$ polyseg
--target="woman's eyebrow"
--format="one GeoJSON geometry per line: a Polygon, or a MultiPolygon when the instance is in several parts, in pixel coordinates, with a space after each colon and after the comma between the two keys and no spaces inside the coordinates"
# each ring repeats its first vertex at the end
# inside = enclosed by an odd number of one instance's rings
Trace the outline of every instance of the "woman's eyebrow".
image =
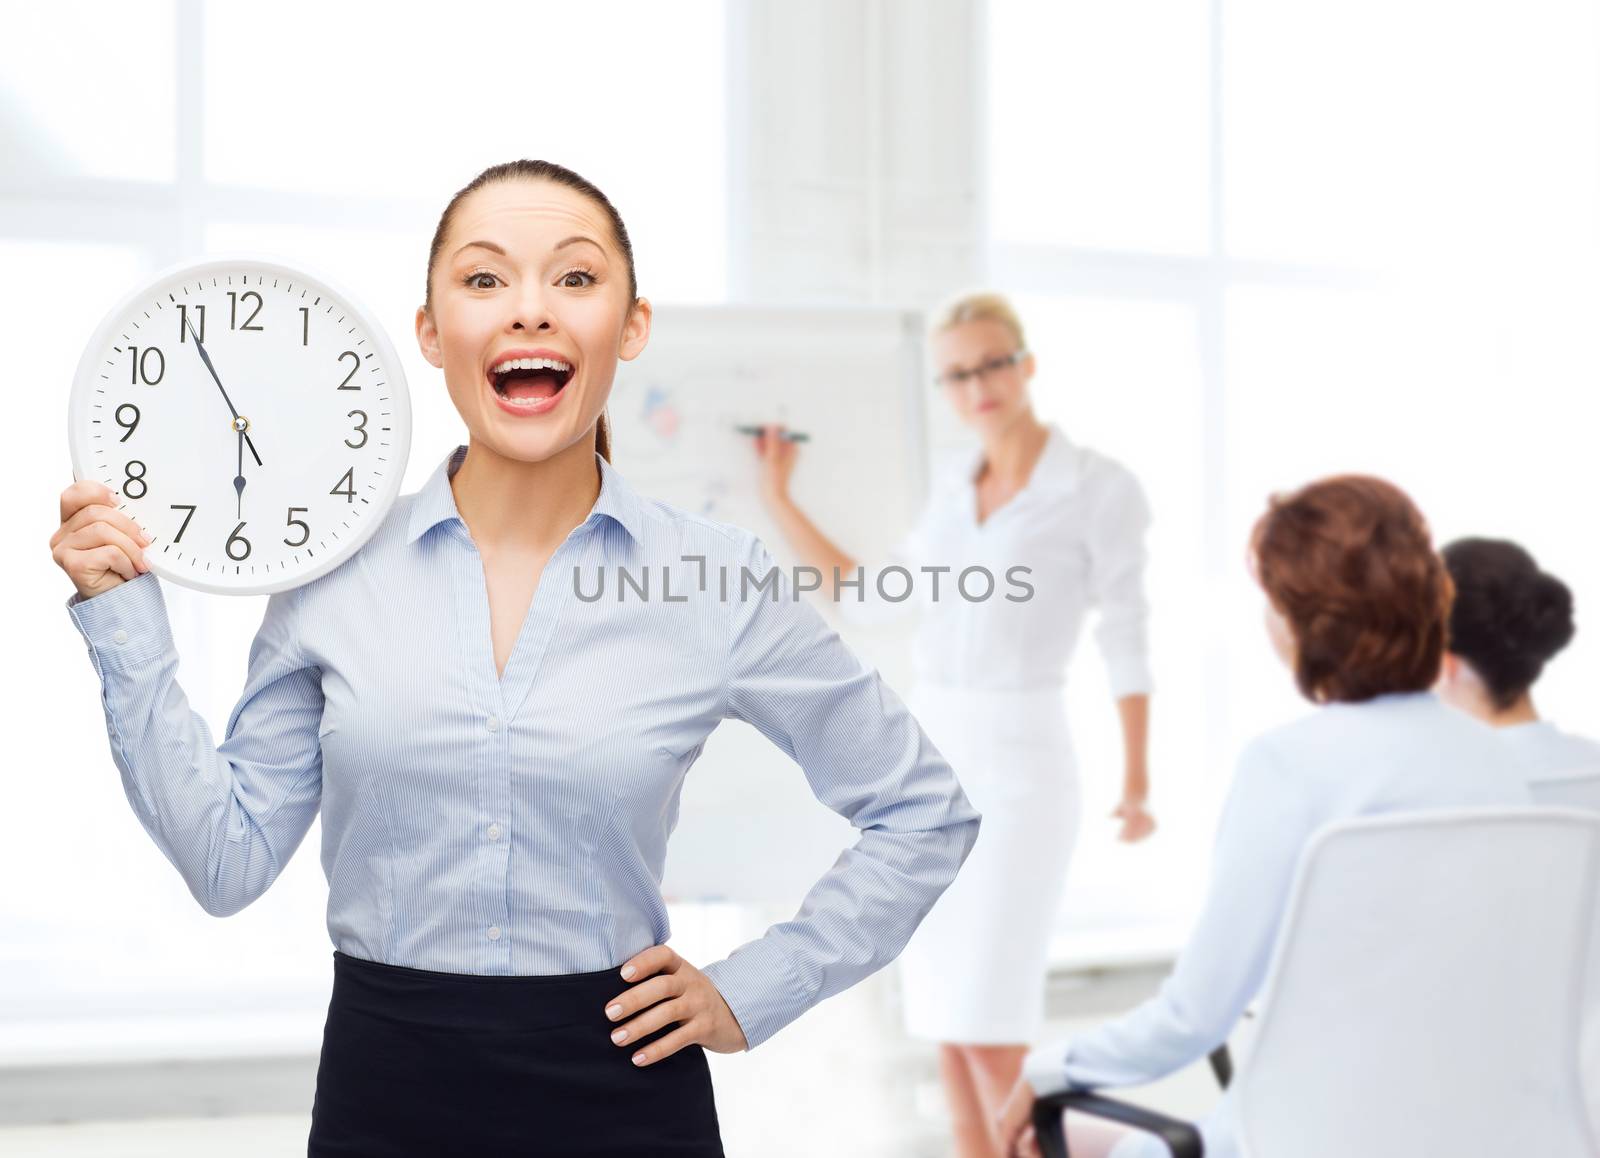
{"type": "MultiPolygon", "coordinates": [[[[480,240],[468,242],[459,247],[454,256],[458,256],[464,251],[475,246],[487,249],[502,256],[507,256],[507,251],[499,245],[491,241],[480,240]]],[[[557,243],[552,249],[559,250],[569,245],[577,243],[587,243],[604,252],[603,247],[593,239],[585,235],[573,235],[557,243]]]]}
{"type": "Polygon", "coordinates": [[[480,240],[469,242],[459,247],[454,256],[458,256],[467,249],[475,246],[490,250],[502,256],[506,256],[506,250],[497,244],[491,241],[484,241],[480,240]]]}

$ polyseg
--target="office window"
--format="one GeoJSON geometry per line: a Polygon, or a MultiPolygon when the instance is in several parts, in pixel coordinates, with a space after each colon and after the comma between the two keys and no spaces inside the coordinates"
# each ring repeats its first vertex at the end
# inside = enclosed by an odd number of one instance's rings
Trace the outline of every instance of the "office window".
{"type": "MultiPolygon", "coordinates": [[[[1185,856],[1202,854],[1200,827],[1179,819],[1212,804],[1180,738],[1205,734],[1206,698],[1183,691],[1204,685],[1212,592],[1196,575],[1195,561],[1204,557],[1205,494],[1190,481],[1205,474],[1199,326],[1194,309],[1180,302],[1027,294],[1014,296],[1037,362],[1031,393],[1040,418],[1057,422],[1070,440],[1116,458],[1137,475],[1155,514],[1147,539],[1151,557],[1145,585],[1150,601],[1153,675],[1157,684],[1155,741],[1156,811],[1167,852],[1183,843],[1185,856]]],[[[1068,703],[1081,784],[1082,821],[1063,911],[1121,923],[1130,909],[1154,919],[1180,919],[1200,882],[1191,874],[1176,880],[1160,876],[1168,860],[1115,842],[1116,826],[1107,816],[1121,798],[1123,768],[1120,726],[1093,631],[1092,615],[1082,635],[1069,680],[1068,703]]]]}
{"type": "Polygon", "coordinates": [[[707,302],[725,298],[727,262],[723,6],[706,0],[668,6],[643,0],[579,5],[510,0],[417,10],[418,19],[375,20],[372,9],[298,0],[274,6],[271,21],[246,6],[216,5],[206,8],[204,167],[207,180],[221,187],[418,201],[429,209],[424,246],[448,198],[490,164],[524,158],[550,159],[582,174],[606,193],[625,219],[635,248],[641,293],[659,300],[707,302]],[[329,102],[318,76],[339,76],[345,92],[352,72],[360,74],[360,103],[329,102]],[[262,63],[277,55],[296,61],[294,78],[263,76],[262,63]]]}
{"type": "MultiPolygon", "coordinates": [[[[1428,1],[1397,6],[1366,0],[1333,8],[1306,0],[1214,0],[1208,5],[1040,6],[996,0],[988,6],[989,282],[1017,295],[1036,346],[1054,345],[1035,388],[1036,409],[1137,465],[1156,506],[1151,579],[1156,679],[1152,764],[1159,835],[1143,849],[1113,849],[1101,815],[1121,772],[1119,737],[1107,724],[1092,656],[1080,652],[1071,715],[1092,800],[1061,923],[1076,934],[1099,923],[1156,922],[1171,909],[1171,889],[1195,881],[1239,748],[1262,729],[1308,711],[1264,637],[1261,595],[1245,572],[1246,535],[1270,494],[1340,470],[1377,472],[1409,490],[1441,541],[1472,533],[1517,538],[1578,593],[1600,591],[1600,542],[1582,531],[1599,477],[1588,442],[1596,422],[1594,316],[1600,288],[1600,12],[1577,0],[1536,0],[1515,13],[1428,1]],[[1067,388],[1048,368],[1072,366],[1067,388]]],[[[1581,631],[1540,684],[1540,709],[1577,730],[1600,731],[1587,689],[1600,679],[1600,639],[1581,631]]]]}
{"type": "Polygon", "coordinates": [[[1460,262],[1480,272],[1531,247],[1594,241],[1596,174],[1600,159],[1595,146],[1597,12],[1586,0],[1539,0],[1511,9],[1452,4],[1444,0],[1359,0],[1330,7],[1301,0],[1229,0],[1221,6],[1220,146],[1227,253],[1233,257],[1355,265],[1392,270],[1405,265],[1460,262]]]}
{"type": "Polygon", "coordinates": [[[1106,249],[1198,254],[1207,249],[1209,202],[1207,175],[1207,8],[1185,0],[1128,0],[1115,4],[1039,4],[1016,0],[996,0],[989,32],[990,229],[997,239],[1106,249]]]}
{"type": "Polygon", "coordinates": [[[0,152],[4,152],[6,182],[22,184],[68,178],[166,182],[175,177],[177,140],[176,6],[170,2],[110,4],[81,0],[63,0],[54,3],[8,6],[5,35],[0,37],[0,152]]]}

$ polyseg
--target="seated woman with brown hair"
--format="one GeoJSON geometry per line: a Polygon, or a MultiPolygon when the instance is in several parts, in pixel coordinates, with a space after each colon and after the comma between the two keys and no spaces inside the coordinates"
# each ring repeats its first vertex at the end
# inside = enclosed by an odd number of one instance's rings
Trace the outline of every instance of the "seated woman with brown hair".
{"type": "MultiPolygon", "coordinates": [[[[1382,479],[1354,475],[1329,478],[1272,500],[1251,534],[1250,567],[1265,595],[1267,633],[1314,712],[1256,737],[1241,754],[1219,825],[1207,897],[1189,941],[1156,995],[1128,1013],[1084,1035],[1031,1051],[1001,1118],[1001,1135],[1014,1154],[1038,1153],[1028,1118],[1036,1096],[1066,1089],[1147,1084],[1202,1058],[1222,1043],[1263,984],[1300,852],[1319,827],[1351,817],[1418,809],[1529,804],[1529,795],[1513,756],[1485,724],[1443,703],[1432,689],[1440,670],[1454,588],[1421,514],[1405,494],[1382,479]]],[[[1144,1134],[1084,1135],[1069,1122],[1071,1154],[1128,1156],[1166,1153],[1154,1138],[1144,1134]]],[[[1238,1155],[1232,1097],[1226,1093],[1201,1126],[1207,1158],[1238,1155]]]]}

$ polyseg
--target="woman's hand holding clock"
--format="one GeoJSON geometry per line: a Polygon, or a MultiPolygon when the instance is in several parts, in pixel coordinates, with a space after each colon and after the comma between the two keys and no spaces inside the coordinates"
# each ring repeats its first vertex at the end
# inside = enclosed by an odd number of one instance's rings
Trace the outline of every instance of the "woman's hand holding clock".
{"type": "Polygon", "coordinates": [[[678,1028],[637,1051],[632,1060],[636,1066],[648,1066],[695,1042],[722,1054],[748,1049],[747,1039],[732,1012],[711,979],[665,944],[653,946],[630,959],[621,969],[624,980],[636,980],[635,985],[609,1002],[606,1009],[608,1019],[623,1023],[612,1034],[614,1044],[624,1048],[668,1024],[680,1023],[678,1028]]]}
{"type": "Polygon", "coordinates": [[[135,521],[115,508],[116,498],[105,484],[82,478],[65,489],[60,496],[61,525],[50,541],[53,559],[73,581],[80,596],[86,600],[148,570],[142,549],[151,542],[135,521]]]}

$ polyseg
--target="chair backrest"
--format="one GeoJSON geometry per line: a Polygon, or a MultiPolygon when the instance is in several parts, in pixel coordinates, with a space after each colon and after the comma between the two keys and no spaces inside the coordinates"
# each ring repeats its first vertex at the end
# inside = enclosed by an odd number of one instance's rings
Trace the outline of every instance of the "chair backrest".
{"type": "Polygon", "coordinates": [[[1251,1158],[1328,1158],[1428,1154],[1536,1154],[1544,1158],[1593,1158],[1600,1144],[1584,1100],[1579,1054],[1586,1015],[1594,1017],[1597,904],[1600,900],[1600,813],[1533,807],[1400,813],[1330,825],[1311,841],[1302,859],[1263,996],[1257,1039],[1235,1082],[1241,1144],[1251,1158]]]}
{"type": "MultiPolygon", "coordinates": [[[[1534,803],[1550,806],[1589,809],[1600,813],[1600,770],[1589,769],[1562,775],[1555,775],[1528,781],[1534,803]]],[[[1589,1097],[1591,1119],[1600,1131],[1600,920],[1597,919],[1591,956],[1595,963],[1594,990],[1584,1031],[1583,1049],[1585,1086],[1589,1097]]]]}
{"type": "Polygon", "coordinates": [[[1584,808],[1600,811],[1600,771],[1530,781],[1529,786],[1532,797],[1536,803],[1550,806],[1584,808]]]}

